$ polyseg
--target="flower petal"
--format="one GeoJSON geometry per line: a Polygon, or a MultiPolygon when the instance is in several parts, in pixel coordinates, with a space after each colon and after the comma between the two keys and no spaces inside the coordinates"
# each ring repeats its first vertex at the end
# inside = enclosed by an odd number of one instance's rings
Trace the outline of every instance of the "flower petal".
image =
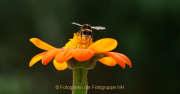
{"type": "Polygon", "coordinates": [[[44,52],[39,54],[38,54],[32,58],[29,64],[29,68],[30,67],[40,60],[42,59],[43,55],[47,53],[48,52],[44,52]]]}
{"type": "Polygon", "coordinates": [[[86,61],[90,59],[92,56],[93,58],[94,52],[88,49],[74,49],[70,51],[72,52],[72,54],[76,60],[81,61],[86,61]]]}
{"type": "Polygon", "coordinates": [[[121,67],[125,68],[125,62],[117,53],[113,52],[103,52],[103,53],[108,55],[114,59],[121,67]]]}
{"type": "Polygon", "coordinates": [[[130,67],[131,69],[132,67],[132,66],[131,62],[129,58],[123,54],[119,53],[117,53],[118,55],[122,57],[125,61],[125,63],[129,65],[130,67]]]}
{"type": "Polygon", "coordinates": [[[56,55],[60,52],[64,50],[62,49],[54,49],[49,51],[43,56],[42,61],[43,66],[44,65],[47,65],[55,56],[56,55]]]}
{"type": "Polygon", "coordinates": [[[31,38],[30,41],[36,46],[41,49],[45,50],[49,50],[56,49],[56,48],[44,42],[37,38],[31,38]]]}
{"type": "Polygon", "coordinates": [[[88,49],[89,49],[95,52],[96,53],[105,52],[110,51],[116,48],[117,45],[117,41],[115,39],[109,38],[103,38],[105,39],[101,39],[95,42],[91,45],[90,45],[88,49]]]}
{"type": "Polygon", "coordinates": [[[70,50],[65,50],[61,52],[60,52],[55,56],[55,60],[59,63],[61,63],[65,62],[73,57],[73,56],[70,50]]]}
{"type": "Polygon", "coordinates": [[[54,58],[53,63],[56,69],[60,71],[66,69],[68,67],[66,62],[60,63],[58,63],[54,58]]]}
{"type": "Polygon", "coordinates": [[[108,66],[114,66],[118,63],[111,57],[105,57],[101,59],[99,59],[97,60],[104,64],[108,66]]]}

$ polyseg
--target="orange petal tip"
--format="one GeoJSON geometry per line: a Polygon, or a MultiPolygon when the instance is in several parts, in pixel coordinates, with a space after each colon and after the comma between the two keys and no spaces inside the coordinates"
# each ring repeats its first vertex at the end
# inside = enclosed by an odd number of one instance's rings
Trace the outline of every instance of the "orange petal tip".
{"type": "Polygon", "coordinates": [[[56,69],[60,71],[63,70],[64,70],[68,67],[66,62],[60,63],[58,63],[54,58],[53,63],[56,69]]]}
{"type": "Polygon", "coordinates": [[[113,58],[109,57],[105,57],[101,59],[99,59],[97,60],[104,64],[108,66],[115,66],[117,63],[113,58]]]}
{"type": "Polygon", "coordinates": [[[101,39],[95,42],[91,45],[90,45],[88,49],[89,49],[95,52],[96,53],[107,52],[112,50],[116,48],[117,44],[118,44],[116,40],[111,38],[105,38],[101,39]]]}
{"type": "Polygon", "coordinates": [[[125,67],[125,62],[117,53],[113,52],[103,52],[103,53],[108,55],[114,59],[124,70],[125,67]]]}
{"type": "Polygon", "coordinates": [[[36,46],[41,49],[45,50],[49,50],[56,49],[56,48],[44,42],[37,38],[31,38],[30,41],[36,46]]]}
{"type": "Polygon", "coordinates": [[[126,64],[130,66],[130,68],[132,68],[132,64],[130,60],[126,55],[120,53],[116,53],[123,58],[126,64]]]}
{"type": "Polygon", "coordinates": [[[56,55],[60,52],[64,50],[62,49],[54,49],[49,51],[43,56],[42,61],[43,66],[44,65],[47,65],[55,56],[56,55]]]}
{"type": "Polygon", "coordinates": [[[29,68],[30,67],[40,60],[42,59],[43,55],[47,53],[48,52],[44,52],[39,54],[38,54],[32,58],[29,64],[29,68]]]}

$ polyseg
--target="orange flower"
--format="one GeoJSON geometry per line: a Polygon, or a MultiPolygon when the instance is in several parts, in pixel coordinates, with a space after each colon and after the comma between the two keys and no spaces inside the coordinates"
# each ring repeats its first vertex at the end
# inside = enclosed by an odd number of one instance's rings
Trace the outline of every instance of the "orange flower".
{"type": "Polygon", "coordinates": [[[125,68],[125,63],[132,67],[131,62],[128,57],[120,53],[114,52],[107,52],[116,48],[117,44],[117,42],[115,39],[107,38],[101,39],[93,43],[92,44],[92,40],[83,40],[79,41],[79,37],[74,34],[74,38],[69,41],[64,48],[56,48],[42,41],[37,38],[31,38],[30,41],[36,46],[44,50],[46,50],[46,52],[41,53],[37,55],[32,58],[29,64],[30,67],[36,63],[38,61],[42,59],[42,63],[43,65],[47,65],[53,58],[55,58],[53,61],[54,65],[57,70],[63,70],[67,68],[68,67],[66,61],[67,61],[72,58],[74,58],[78,61],[86,61],[92,58],[94,55],[99,54],[106,54],[107,56],[97,60],[108,66],[114,66],[117,64],[118,64],[123,68],[125,68]]]}

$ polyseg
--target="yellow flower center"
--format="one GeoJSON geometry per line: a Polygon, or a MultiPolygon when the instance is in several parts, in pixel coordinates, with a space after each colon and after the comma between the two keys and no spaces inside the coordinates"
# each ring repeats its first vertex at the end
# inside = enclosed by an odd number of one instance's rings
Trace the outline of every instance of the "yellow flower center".
{"type": "Polygon", "coordinates": [[[89,38],[87,39],[83,37],[81,37],[81,35],[77,33],[74,33],[74,35],[73,39],[70,39],[70,41],[66,43],[64,47],[62,48],[64,49],[68,49],[69,50],[79,48],[83,49],[87,49],[93,42],[92,43],[92,38],[89,38]]]}

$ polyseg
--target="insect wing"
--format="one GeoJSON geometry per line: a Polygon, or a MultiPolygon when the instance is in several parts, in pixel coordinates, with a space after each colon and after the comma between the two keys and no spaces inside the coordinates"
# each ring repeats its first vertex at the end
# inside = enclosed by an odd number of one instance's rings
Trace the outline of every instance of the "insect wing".
{"type": "Polygon", "coordinates": [[[98,30],[103,30],[107,28],[100,26],[99,26],[92,26],[91,28],[98,30]]]}
{"type": "Polygon", "coordinates": [[[78,23],[72,22],[72,24],[80,26],[82,26],[82,25],[78,23]]]}

